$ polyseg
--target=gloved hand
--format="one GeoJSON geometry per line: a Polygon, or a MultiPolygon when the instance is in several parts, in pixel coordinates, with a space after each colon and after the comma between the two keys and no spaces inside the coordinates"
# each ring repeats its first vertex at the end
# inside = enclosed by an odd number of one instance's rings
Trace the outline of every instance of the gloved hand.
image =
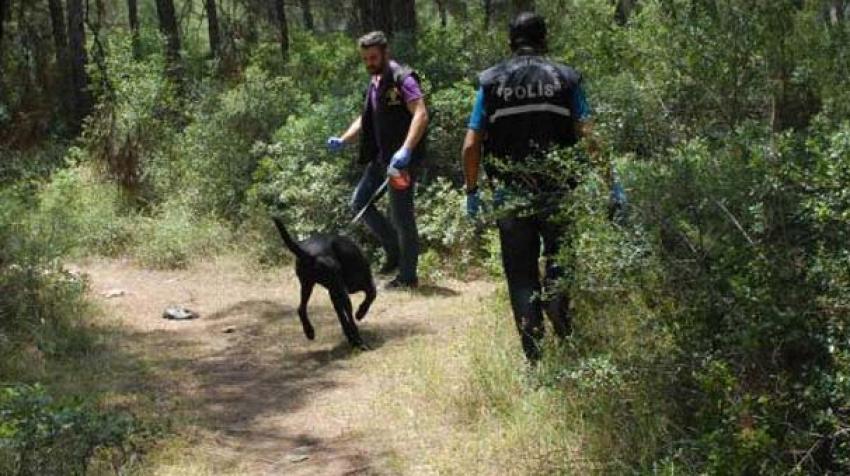
{"type": "Polygon", "coordinates": [[[411,151],[407,147],[402,147],[394,154],[390,162],[390,167],[397,169],[404,169],[409,165],[412,155],[411,151]]]}
{"type": "Polygon", "coordinates": [[[615,180],[612,187],[609,202],[609,218],[619,220],[624,219],[628,202],[625,191],[621,183],[617,180],[615,180]]]}
{"type": "Polygon", "coordinates": [[[476,218],[479,212],[480,208],[480,194],[478,190],[466,193],[466,211],[468,218],[472,219],[476,218]]]}
{"type": "Polygon", "coordinates": [[[333,136],[335,137],[330,137],[327,141],[327,147],[329,151],[333,152],[337,152],[341,150],[345,147],[346,143],[342,138],[333,136]]]}

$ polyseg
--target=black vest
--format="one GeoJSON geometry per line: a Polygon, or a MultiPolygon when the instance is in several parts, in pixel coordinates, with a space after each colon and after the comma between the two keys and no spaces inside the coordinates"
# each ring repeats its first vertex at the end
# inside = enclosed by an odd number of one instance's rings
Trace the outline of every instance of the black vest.
{"type": "MultiPolygon", "coordinates": [[[[479,74],[479,83],[483,90],[486,120],[484,144],[485,154],[512,161],[523,162],[534,156],[542,155],[555,146],[573,146],[578,140],[576,125],[577,105],[573,104],[574,90],[581,83],[581,76],[573,69],[535,55],[517,55],[479,74]]],[[[489,175],[505,179],[492,165],[485,162],[485,168],[489,175]]]]}
{"type": "MultiPolygon", "coordinates": [[[[367,163],[373,159],[387,166],[394,153],[404,144],[413,118],[407,107],[401,92],[402,84],[407,77],[411,76],[419,82],[419,78],[413,70],[394,61],[390,61],[379,84],[377,94],[377,110],[374,116],[367,88],[364,110],[361,119],[360,152],[360,163],[367,163]]],[[[412,153],[411,165],[417,165],[424,155],[426,138],[424,136],[412,153]]]]}

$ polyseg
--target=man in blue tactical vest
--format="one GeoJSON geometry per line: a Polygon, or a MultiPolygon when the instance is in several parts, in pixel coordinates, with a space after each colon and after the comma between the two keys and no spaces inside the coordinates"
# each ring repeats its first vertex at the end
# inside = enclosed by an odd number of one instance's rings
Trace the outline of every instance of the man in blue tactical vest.
{"type": "Polygon", "coordinates": [[[360,161],[367,165],[350,204],[356,214],[365,206],[387,177],[390,179],[389,196],[392,223],[373,205],[369,205],[363,216],[366,225],[378,237],[387,258],[379,273],[388,274],[398,269],[398,275],[387,284],[387,288],[414,288],[418,285],[417,264],[419,251],[418,236],[414,212],[414,187],[418,170],[424,157],[424,138],[429,118],[417,74],[411,69],[390,59],[387,39],[384,33],[378,31],[366,34],[358,40],[361,56],[371,79],[365,97],[363,113],[356,119],[342,136],[328,139],[328,148],[336,152],[360,137],[360,161]]]}
{"type": "Polygon", "coordinates": [[[480,74],[477,94],[462,151],[467,197],[467,213],[475,217],[479,208],[478,179],[482,153],[497,160],[484,162],[488,177],[501,184],[497,192],[497,208],[504,190],[523,195],[534,208],[520,211],[503,210],[498,220],[503,266],[509,290],[511,305],[526,356],[534,363],[540,356],[539,342],[544,331],[542,314],[545,310],[557,335],[562,338],[572,333],[568,295],[551,291],[555,282],[564,272],[554,259],[567,236],[563,224],[552,220],[552,210],[569,190],[559,189],[550,169],[547,174],[518,176],[493,164],[500,161],[509,164],[523,164],[546,159],[546,153],[556,147],[571,147],[591,131],[591,112],[581,86],[582,76],[573,69],[546,58],[546,27],[542,16],[526,12],[518,15],[510,24],[511,57],[480,74]],[[541,286],[538,264],[542,246],[545,263],[545,275],[541,286]]]}

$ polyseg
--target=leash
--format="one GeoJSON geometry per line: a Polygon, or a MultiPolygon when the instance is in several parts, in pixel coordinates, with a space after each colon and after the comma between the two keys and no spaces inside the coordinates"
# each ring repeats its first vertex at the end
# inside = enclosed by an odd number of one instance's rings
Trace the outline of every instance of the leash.
{"type": "Polygon", "coordinates": [[[383,182],[373,194],[370,198],[365,205],[357,214],[352,220],[349,225],[352,226],[356,224],[362,217],[365,213],[368,208],[373,205],[376,201],[382,197],[386,190],[389,182],[389,177],[383,181],[383,182]]]}

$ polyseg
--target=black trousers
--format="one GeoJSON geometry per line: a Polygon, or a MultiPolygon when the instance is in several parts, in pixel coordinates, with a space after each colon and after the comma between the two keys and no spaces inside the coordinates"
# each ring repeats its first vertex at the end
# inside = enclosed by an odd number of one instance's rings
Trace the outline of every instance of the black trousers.
{"type": "Polygon", "coordinates": [[[544,334],[543,312],[548,316],[558,337],[563,338],[571,333],[571,318],[569,308],[569,299],[566,293],[554,293],[554,283],[566,273],[556,262],[555,258],[567,237],[565,226],[553,223],[541,215],[524,217],[506,217],[498,220],[503,264],[509,292],[511,305],[524,352],[529,360],[535,361],[540,358],[540,341],[544,334]],[[541,253],[541,246],[546,265],[542,284],[540,277],[539,260],[541,253]]]}

